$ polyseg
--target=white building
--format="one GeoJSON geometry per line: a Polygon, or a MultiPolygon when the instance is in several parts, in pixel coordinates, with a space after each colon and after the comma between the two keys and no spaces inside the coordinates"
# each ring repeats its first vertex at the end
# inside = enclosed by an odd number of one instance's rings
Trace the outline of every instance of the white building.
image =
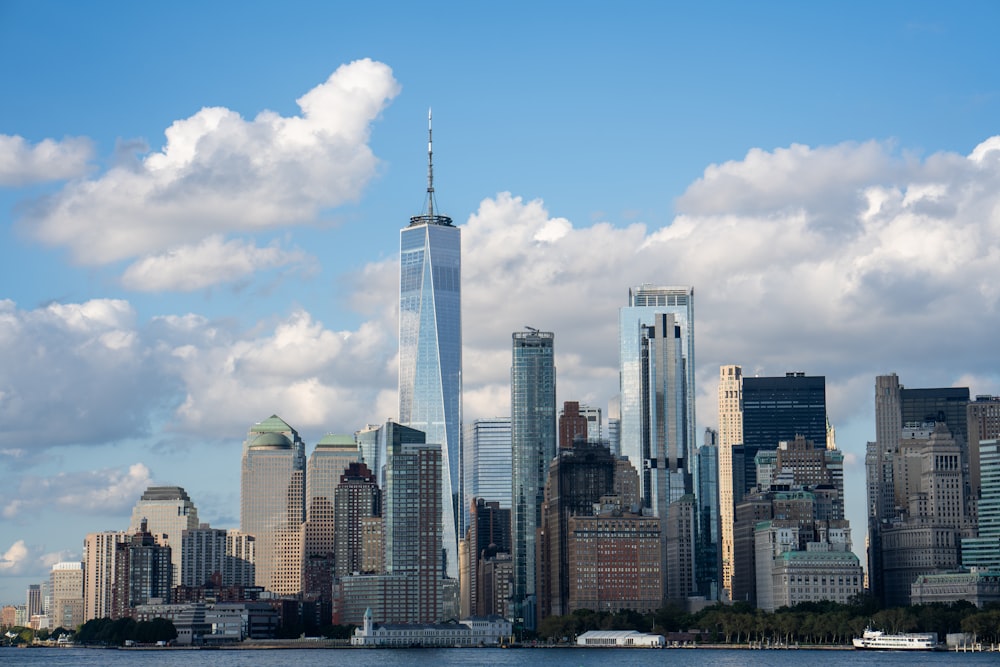
{"type": "Polygon", "coordinates": [[[588,631],[578,636],[576,645],[588,647],[629,648],[662,648],[665,644],[665,639],[663,635],[645,633],[629,630],[622,630],[618,631],[588,631]]]}
{"type": "Polygon", "coordinates": [[[465,647],[498,646],[512,636],[512,623],[499,617],[473,618],[434,624],[374,624],[370,608],[365,612],[363,627],[355,629],[355,633],[351,640],[351,646],[378,647],[465,647]]]}

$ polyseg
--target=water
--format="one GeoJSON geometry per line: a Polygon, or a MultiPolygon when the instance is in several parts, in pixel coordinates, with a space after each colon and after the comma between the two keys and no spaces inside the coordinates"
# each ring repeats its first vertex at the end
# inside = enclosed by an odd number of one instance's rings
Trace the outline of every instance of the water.
{"type": "Polygon", "coordinates": [[[754,650],[678,649],[674,650],[622,649],[411,649],[403,650],[333,649],[191,650],[26,649],[0,648],[0,665],[15,665],[71,667],[130,667],[134,665],[157,667],[312,667],[439,667],[479,665],[486,667],[502,667],[539,664],[548,667],[653,667],[835,667],[840,667],[849,661],[852,667],[963,667],[996,666],[999,662],[997,653],[921,653],[790,650],[754,650]]]}

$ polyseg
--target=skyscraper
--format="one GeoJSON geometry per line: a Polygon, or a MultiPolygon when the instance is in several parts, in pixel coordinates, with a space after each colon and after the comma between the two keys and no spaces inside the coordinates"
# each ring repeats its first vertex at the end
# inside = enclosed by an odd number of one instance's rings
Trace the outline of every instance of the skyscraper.
{"type": "Polygon", "coordinates": [[[376,483],[374,475],[364,463],[354,462],[344,471],[334,493],[334,508],[336,520],[336,529],[334,546],[336,555],[335,562],[337,577],[363,571],[363,540],[362,523],[364,518],[381,517],[381,492],[376,483]]]}
{"type": "Polygon", "coordinates": [[[83,623],[84,609],[84,578],[83,563],[78,561],[56,563],[51,570],[50,579],[50,586],[52,598],[52,609],[49,613],[52,628],[60,627],[70,629],[74,629],[83,623]]]}
{"type": "Polygon", "coordinates": [[[84,543],[84,621],[108,617],[111,615],[113,585],[115,577],[115,561],[116,545],[129,541],[129,533],[122,531],[108,531],[87,534],[84,543]]]}
{"type": "Polygon", "coordinates": [[[648,327],[653,326],[656,314],[670,314],[677,329],[679,349],[684,362],[684,368],[678,380],[683,389],[685,400],[682,413],[683,423],[683,439],[685,447],[693,448],[696,444],[694,373],[694,296],[692,287],[661,287],[645,284],[629,290],[629,305],[620,309],[619,335],[620,353],[620,453],[630,458],[636,469],[642,471],[650,462],[643,455],[643,433],[644,415],[648,413],[648,393],[644,399],[643,388],[645,380],[642,353],[648,327]]]}
{"type": "Polygon", "coordinates": [[[536,572],[536,530],[541,522],[541,513],[548,463],[556,454],[556,371],[554,361],[554,333],[531,329],[512,334],[511,405],[512,469],[512,531],[514,575],[514,588],[511,613],[531,630],[535,628],[536,572]]]}
{"type": "Polygon", "coordinates": [[[139,530],[134,533],[127,542],[117,544],[115,551],[115,574],[112,593],[111,618],[117,619],[131,616],[131,610],[142,604],[149,604],[155,600],[166,601],[170,599],[170,592],[173,585],[171,557],[171,547],[157,544],[152,534],[148,532],[146,522],[142,520],[139,530]]]}
{"type": "Polygon", "coordinates": [[[465,424],[463,438],[463,497],[461,509],[463,536],[470,525],[470,511],[475,498],[498,502],[501,508],[511,509],[511,421],[509,417],[475,419],[472,423],[465,424]]]}
{"type": "Polygon", "coordinates": [[[275,414],[268,419],[252,426],[244,443],[241,484],[241,531],[255,536],[255,570],[256,584],[278,594],[298,594],[301,588],[302,554],[301,526],[305,518],[305,465],[304,444],[296,431],[275,414]]]}
{"type": "Polygon", "coordinates": [[[702,446],[697,450],[695,472],[695,483],[698,506],[697,529],[696,581],[699,594],[709,600],[719,600],[720,570],[721,557],[720,542],[718,460],[718,435],[716,431],[706,427],[702,446]]]}
{"type": "MultiPolygon", "coordinates": [[[[875,413],[876,441],[868,443],[866,455],[869,523],[868,545],[869,585],[874,595],[884,603],[909,600],[909,578],[929,574],[946,567],[946,558],[957,546],[956,532],[973,525],[971,514],[958,521],[946,521],[938,517],[921,518],[921,507],[912,507],[908,494],[920,490],[907,472],[921,468],[910,464],[923,455],[917,441],[926,443],[923,449],[929,452],[950,438],[959,453],[963,505],[972,507],[968,470],[969,448],[968,388],[960,387],[905,389],[895,373],[875,377],[875,413]],[[931,436],[936,424],[944,424],[947,435],[939,433],[932,440],[931,436]],[[909,433],[907,447],[902,446],[904,429],[909,433]],[[948,553],[937,554],[942,543],[948,553]],[[921,428],[927,433],[916,437],[921,428]],[[910,567],[917,562],[921,567],[910,567]]],[[[929,486],[938,474],[935,461],[924,461],[929,486]]]]}
{"type": "MultiPolygon", "coordinates": [[[[323,570],[329,573],[334,569],[335,540],[338,531],[335,509],[335,492],[346,469],[360,458],[359,448],[353,435],[331,434],[324,436],[317,444],[307,461],[306,480],[306,521],[303,527],[303,546],[304,566],[308,565],[310,570],[323,570]]],[[[306,591],[313,597],[321,597],[321,591],[306,591]]],[[[320,584],[326,580],[319,576],[320,584]]]]}
{"type": "MultiPolygon", "coordinates": [[[[781,441],[793,441],[798,435],[813,442],[817,448],[825,448],[827,440],[827,420],[824,376],[807,376],[801,372],[791,372],[779,377],[743,377],[742,384],[743,488],[733,488],[738,500],[756,484],[755,455],[762,450],[776,450],[781,441]]],[[[738,477],[738,471],[733,471],[734,477],[738,477]]]]}
{"type": "Polygon", "coordinates": [[[147,523],[148,530],[161,546],[171,546],[172,572],[172,581],[181,582],[182,555],[181,540],[183,531],[200,528],[197,510],[192,500],[182,487],[174,486],[150,486],[142,495],[134,507],[128,533],[133,534],[140,530],[143,520],[147,523]]]}
{"type": "Polygon", "coordinates": [[[442,482],[442,520],[446,575],[452,578],[458,577],[457,540],[457,503],[460,496],[461,403],[462,371],[461,281],[461,234],[449,217],[435,213],[435,194],[433,184],[432,138],[429,113],[427,209],[424,214],[411,217],[409,225],[400,232],[399,387],[399,418],[401,423],[425,432],[428,443],[440,445],[443,469],[442,482]]]}
{"type": "Polygon", "coordinates": [[[721,583],[725,594],[732,600],[732,583],[734,548],[734,530],[735,513],[734,488],[735,484],[732,452],[734,446],[742,444],[743,440],[742,425],[742,368],[738,365],[725,365],[720,367],[720,376],[718,392],[718,469],[721,560],[722,570],[721,583]]]}

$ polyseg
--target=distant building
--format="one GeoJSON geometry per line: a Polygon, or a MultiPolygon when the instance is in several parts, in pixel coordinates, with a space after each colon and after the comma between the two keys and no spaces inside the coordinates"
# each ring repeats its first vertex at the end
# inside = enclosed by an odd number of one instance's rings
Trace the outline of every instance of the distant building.
{"type": "Polygon", "coordinates": [[[50,587],[52,594],[52,609],[49,613],[51,628],[61,627],[74,630],[84,622],[84,578],[83,563],[78,561],[57,563],[53,566],[50,576],[50,587]]]}
{"type": "Polygon", "coordinates": [[[911,586],[911,604],[952,604],[959,601],[967,601],[981,608],[989,604],[1000,604],[1000,571],[981,570],[983,571],[961,571],[949,573],[918,576],[911,586]]]}
{"type": "Polygon", "coordinates": [[[329,598],[329,584],[335,568],[335,544],[338,533],[337,516],[335,510],[335,492],[347,467],[360,460],[360,451],[353,435],[326,434],[317,444],[307,461],[306,478],[306,520],[302,527],[303,561],[303,577],[308,571],[310,584],[303,587],[303,593],[310,599],[329,598]]]}
{"type": "Polygon", "coordinates": [[[595,515],[569,517],[567,534],[568,596],[565,614],[580,609],[615,612],[626,609],[642,612],[651,612],[662,607],[663,576],[660,569],[660,551],[662,547],[661,524],[660,518],[629,513],[618,508],[600,512],[595,515]]]}
{"type": "Polygon", "coordinates": [[[536,626],[537,585],[536,532],[540,525],[547,466],[556,453],[557,444],[556,423],[556,370],[554,362],[554,333],[531,329],[512,333],[511,403],[512,471],[512,538],[514,573],[514,588],[511,613],[516,623],[533,630],[536,626]]]}
{"type": "Polygon", "coordinates": [[[494,417],[474,420],[464,426],[463,446],[464,450],[463,465],[464,493],[460,510],[461,520],[461,535],[465,535],[470,523],[469,510],[475,498],[481,498],[498,503],[501,508],[510,509],[512,484],[511,469],[511,421],[509,417],[494,417]]]}
{"type": "Polygon", "coordinates": [[[302,589],[302,527],[305,517],[305,465],[304,444],[297,432],[277,416],[273,415],[268,419],[252,426],[244,443],[241,482],[241,531],[254,536],[256,557],[255,570],[256,584],[280,595],[297,595],[302,589]]]}
{"type": "MultiPolygon", "coordinates": [[[[733,447],[743,443],[742,422],[742,368],[737,365],[725,365],[720,367],[720,377],[718,389],[718,467],[721,575],[721,586],[727,598],[732,599],[732,584],[734,553],[734,539],[733,530],[735,518],[735,505],[734,488],[736,484],[733,466],[733,447]]],[[[740,480],[743,477],[741,469],[740,480]]]]}
{"type": "Polygon", "coordinates": [[[172,573],[171,547],[158,544],[142,522],[139,530],[133,534],[128,542],[117,544],[115,550],[115,572],[112,592],[111,619],[130,617],[134,608],[140,605],[155,603],[164,603],[169,601],[173,582],[172,573]]]}
{"type": "Polygon", "coordinates": [[[172,547],[173,581],[180,581],[181,577],[183,551],[181,547],[181,537],[184,530],[193,530],[199,528],[198,512],[192,500],[182,487],[174,486],[149,486],[134,506],[128,530],[129,535],[139,532],[143,519],[159,545],[172,547]]]}
{"type": "Polygon", "coordinates": [[[573,447],[574,441],[578,439],[591,442],[600,442],[599,439],[589,440],[589,426],[586,415],[581,414],[579,401],[565,401],[558,420],[559,449],[569,449],[573,447]]]}
{"type": "Polygon", "coordinates": [[[334,492],[335,523],[338,528],[334,540],[335,556],[335,575],[343,576],[364,571],[364,543],[363,520],[381,516],[381,492],[376,483],[374,474],[364,463],[352,462],[341,474],[339,483],[334,492]]]}
{"type": "Polygon", "coordinates": [[[622,630],[620,631],[589,631],[577,636],[577,646],[592,647],[623,648],[663,648],[666,642],[663,635],[644,633],[632,630],[622,630]]]}
{"type": "Polygon", "coordinates": [[[113,586],[115,579],[115,557],[117,545],[130,541],[130,535],[124,531],[107,531],[87,534],[84,543],[84,621],[95,619],[110,617],[112,613],[112,604],[113,586]]]}
{"type": "Polygon", "coordinates": [[[496,614],[495,610],[487,610],[481,602],[482,590],[493,583],[481,578],[480,565],[482,561],[502,553],[511,554],[511,509],[501,507],[499,502],[476,498],[470,508],[470,525],[464,542],[468,551],[468,564],[467,575],[463,582],[468,581],[462,605],[463,616],[496,614]]]}

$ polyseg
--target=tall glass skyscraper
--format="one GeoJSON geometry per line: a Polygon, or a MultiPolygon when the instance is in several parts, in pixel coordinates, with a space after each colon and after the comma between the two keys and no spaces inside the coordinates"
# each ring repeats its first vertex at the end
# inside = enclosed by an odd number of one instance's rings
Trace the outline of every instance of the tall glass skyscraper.
{"type": "Polygon", "coordinates": [[[548,465],[556,453],[556,371],[554,363],[554,333],[531,330],[513,333],[511,385],[512,495],[512,529],[514,576],[512,615],[528,629],[535,629],[536,571],[536,530],[541,522],[541,510],[548,465]]]}
{"type": "Polygon", "coordinates": [[[500,508],[511,509],[511,421],[509,417],[477,419],[464,425],[463,444],[463,489],[461,534],[463,538],[469,526],[472,503],[475,498],[498,502],[500,508]]]}
{"type": "Polygon", "coordinates": [[[428,443],[440,445],[442,461],[442,519],[445,572],[448,577],[458,579],[457,510],[460,486],[462,351],[461,302],[461,234],[449,217],[435,214],[432,160],[432,144],[428,143],[428,181],[426,213],[412,217],[409,225],[400,232],[399,385],[399,422],[424,432],[428,443]]]}
{"type": "MultiPolygon", "coordinates": [[[[642,502],[648,507],[655,507],[655,482],[649,472],[661,464],[656,458],[668,457],[681,465],[688,476],[692,473],[691,453],[696,446],[694,386],[694,334],[693,287],[661,287],[645,284],[629,290],[629,305],[620,310],[620,453],[628,457],[643,479],[642,502]],[[665,321],[661,316],[659,336],[650,337],[659,316],[670,315],[672,320],[669,332],[665,327],[665,321]],[[661,349],[659,368],[650,366],[650,349],[656,350],[658,345],[661,349]],[[657,453],[656,438],[661,439],[662,453],[657,453]],[[656,388],[649,386],[653,379],[661,385],[656,388]]],[[[685,493],[680,487],[670,491],[665,501],[669,503],[685,493]]]]}

